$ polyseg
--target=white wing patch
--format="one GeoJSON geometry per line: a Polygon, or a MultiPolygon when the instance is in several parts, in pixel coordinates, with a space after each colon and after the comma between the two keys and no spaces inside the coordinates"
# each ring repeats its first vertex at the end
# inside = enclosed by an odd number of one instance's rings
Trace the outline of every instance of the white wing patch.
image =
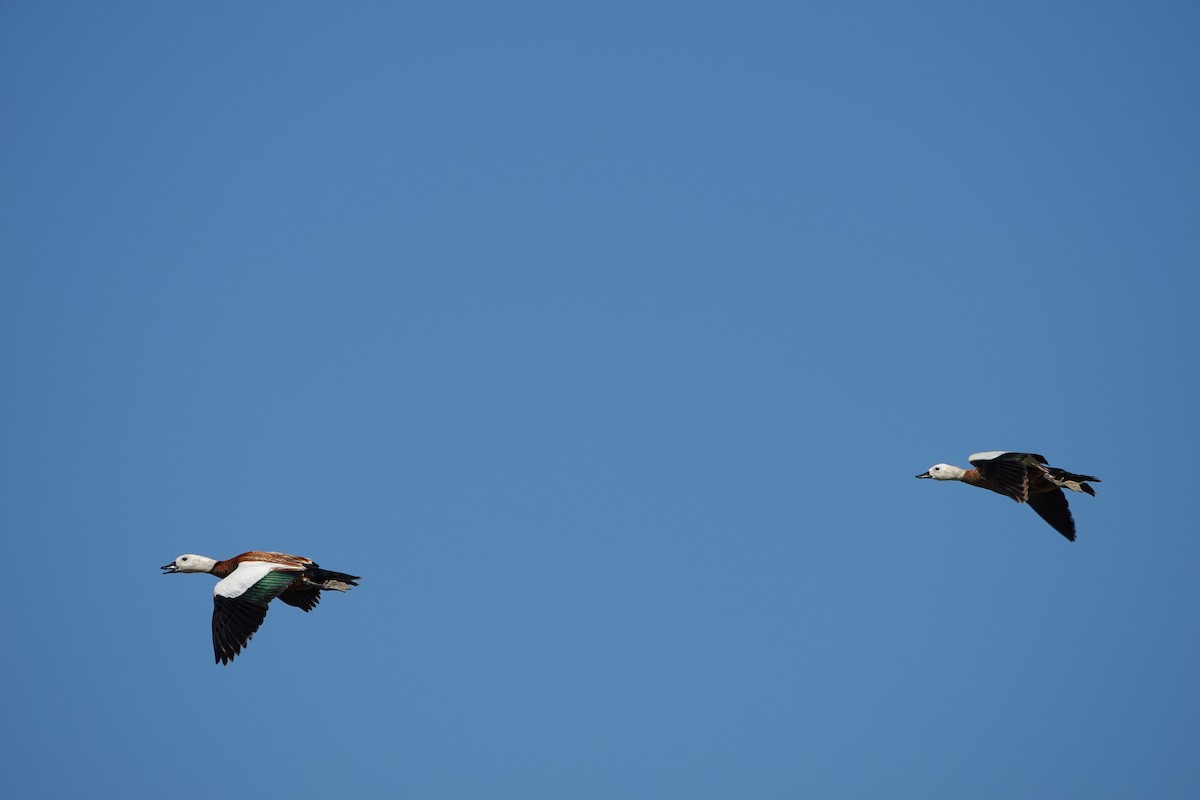
{"type": "Polygon", "coordinates": [[[279,571],[298,572],[303,570],[284,564],[269,562],[247,561],[239,564],[231,574],[218,582],[214,588],[214,595],[232,599],[240,597],[243,593],[256,584],[271,571],[279,571]]]}
{"type": "Polygon", "coordinates": [[[969,456],[968,460],[973,463],[977,461],[989,461],[1008,454],[1013,451],[987,451],[973,454],[969,456]]]}

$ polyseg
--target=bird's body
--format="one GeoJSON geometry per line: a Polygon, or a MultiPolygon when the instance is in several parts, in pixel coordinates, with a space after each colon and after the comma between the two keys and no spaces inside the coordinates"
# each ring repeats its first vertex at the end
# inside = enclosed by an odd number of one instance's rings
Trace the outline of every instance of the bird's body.
{"type": "Polygon", "coordinates": [[[321,590],[346,591],[357,584],[358,576],[324,570],[308,558],[270,551],[250,551],[220,562],[204,556],[184,554],[162,568],[165,574],[193,572],[212,574],[220,579],[214,588],[214,609],[212,623],[214,652],[217,663],[227,664],[237,656],[263,622],[270,601],[277,597],[283,602],[308,612],[318,604],[321,590]]]}
{"type": "Polygon", "coordinates": [[[916,477],[938,480],[956,480],[1004,495],[1020,503],[1028,503],[1032,509],[1057,531],[1070,541],[1075,541],[1075,524],[1062,488],[1095,496],[1095,491],[1086,481],[1101,482],[1097,477],[1072,473],[1058,468],[1048,466],[1045,458],[1039,454],[1005,451],[989,451],[970,455],[969,460],[974,468],[966,469],[946,464],[938,464],[916,477]]]}

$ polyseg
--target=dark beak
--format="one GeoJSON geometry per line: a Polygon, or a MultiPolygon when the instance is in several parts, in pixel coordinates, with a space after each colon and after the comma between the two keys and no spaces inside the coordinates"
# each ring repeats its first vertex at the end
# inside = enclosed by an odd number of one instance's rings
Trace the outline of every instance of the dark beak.
{"type": "Polygon", "coordinates": [[[914,476],[919,479],[932,479],[932,477],[928,471],[924,472],[924,473],[914,476]]]}
{"type": "Polygon", "coordinates": [[[164,575],[178,572],[178,569],[173,561],[171,564],[165,565],[161,567],[164,575]]]}

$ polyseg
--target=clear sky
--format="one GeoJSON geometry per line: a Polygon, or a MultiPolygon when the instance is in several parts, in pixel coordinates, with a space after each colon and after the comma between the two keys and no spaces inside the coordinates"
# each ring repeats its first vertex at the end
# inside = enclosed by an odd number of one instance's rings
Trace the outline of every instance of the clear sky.
{"type": "Polygon", "coordinates": [[[1,761],[13,797],[214,797],[222,794],[420,798],[1194,798],[1200,794],[1200,715],[1195,448],[1200,334],[1200,7],[1190,2],[436,3],[0,3],[0,393],[6,612],[1,761]],[[228,668],[212,664],[210,576],[161,576],[158,567],[185,551],[224,558],[253,548],[290,551],[364,578],[308,615],[277,603],[245,653],[228,668]],[[972,487],[913,480],[926,467],[990,449],[1028,450],[1101,479],[1097,497],[1071,496],[1080,539],[1071,545],[1024,507],[972,487]]]}

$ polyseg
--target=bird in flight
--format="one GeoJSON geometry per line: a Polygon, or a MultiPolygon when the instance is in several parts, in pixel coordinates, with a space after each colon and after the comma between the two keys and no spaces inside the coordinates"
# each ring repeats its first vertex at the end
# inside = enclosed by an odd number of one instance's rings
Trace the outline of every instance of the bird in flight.
{"type": "Polygon", "coordinates": [[[990,451],[973,454],[968,458],[974,469],[965,469],[947,464],[937,464],[915,477],[920,479],[955,480],[993,491],[1011,498],[1019,503],[1026,503],[1044,520],[1068,540],[1074,541],[1076,537],[1075,524],[1063,488],[1095,496],[1095,491],[1087,482],[1100,482],[1100,478],[1072,473],[1062,469],[1048,466],[1045,457],[1031,453],[1004,451],[990,451]]]}
{"type": "Polygon", "coordinates": [[[163,574],[184,573],[209,573],[220,579],[214,588],[214,610],[212,620],[212,634],[216,663],[227,664],[239,654],[264,621],[269,603],[276,598],[307,613],[319,603],[321,590],[346,591],[357,584],[358,576],[325,570],[308,558],[276,552],[250,551],[222,561],[194,554],[183,554],[162,568],[163,574]]]}

